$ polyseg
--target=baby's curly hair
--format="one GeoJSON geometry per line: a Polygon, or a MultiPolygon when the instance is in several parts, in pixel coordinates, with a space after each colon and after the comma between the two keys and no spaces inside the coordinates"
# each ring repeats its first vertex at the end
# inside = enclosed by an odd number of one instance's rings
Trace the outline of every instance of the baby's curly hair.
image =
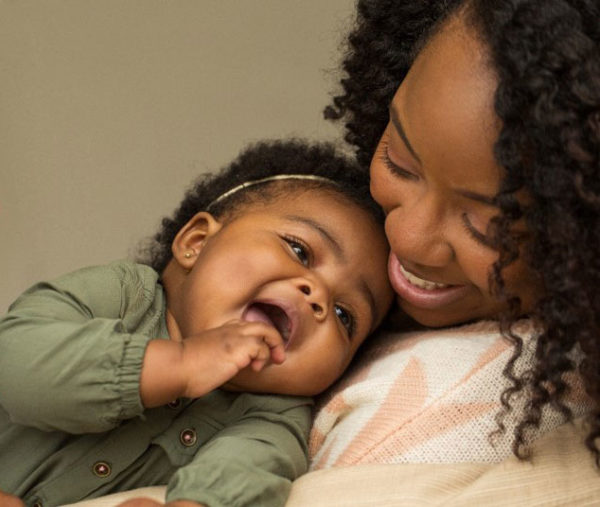
{"type": "Polygon", "coordinates": [[[151,239],[140,247],[138,260],[152,267],[161,274],[172,257],[171,246],[177,233],[197,212],[207,210],[218,219],[229,219],[244,211],[245,207],[257,202],[263,204],[283,195],[324,188],[346,198],[366,211],[376,223],[383,224],[383,212],[370,196],[368,174],[353,160],[337,152],[332,143],[312,143],[297,139],[258,142],[244,149],[234,161],[216,173],[209,173],[201,175],[188,191],[173,216],[162,218],[160,229],[151,239]],[[270,182],[249,187],[215,203],[216,199],[229,190],[243,183],[281,174],[297,174],[322,176],[332,182],[303,179],[289,179],[270,182]]]}
{"type": "Polygon", "coordinates": [[[515,352],[504,372],[513,385],[501,395],[505,411],[510,410],[512,395],[525,389],[532,394],[515,432],[513,450],[520,457],[526,456],[526,432],[539,426],[543,407],[549,403],[570,418],[572,413],[563,402],[568,388],[564,376],[578,369],[588,393],[595,402],[586,444],[600,461],[600,357],[600,1],[591,0],[359,0],[357,24],[349,37],[341,92],[325,110],[326,118],[342,121],[346,129],[345,139],[354,147],[359,162],[366,170],[388,119],[388,105],[422,45],[448,19],[460,12],[487,47],[498,81],[494,107],[503,124],[495,148],[496,159],[507,171],[496,199],[501,210],[496,225],[496,238],[500,255],[491,272],[491,282],[499,296],[508,299],[509,309],[500,319],[502,332],[515,343],[515,352]],[[501,272],[519,256],[518,248],[508,234],[510,224],[521,217],[525,218],[532,236],[524,257],[545,285],[545,293],[530,314],[543,328],[537,342],[535,366],[523,375],[515,375],[513,367],[522,350],[522,340],[511,329],[521,315],[519,298],[506,292],[501,272]],[[531,199],[526,208],[519,205],[514,193],[523,188],[531,199]],[[570,354],[577,349],[582,353],[583,360],[577,365],[570,354]]]}

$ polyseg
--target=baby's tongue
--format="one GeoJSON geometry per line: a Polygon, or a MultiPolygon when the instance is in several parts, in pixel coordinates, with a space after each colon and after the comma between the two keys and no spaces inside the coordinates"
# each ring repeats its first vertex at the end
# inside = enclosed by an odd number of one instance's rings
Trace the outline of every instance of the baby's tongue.
{"type": "Polygon", "coordinates": [[[262,322],[274,327],[274,324],[270,317],[259,307],[256,305],[251,305],[248,309],[243,319],[250,322],[262,322]]]}

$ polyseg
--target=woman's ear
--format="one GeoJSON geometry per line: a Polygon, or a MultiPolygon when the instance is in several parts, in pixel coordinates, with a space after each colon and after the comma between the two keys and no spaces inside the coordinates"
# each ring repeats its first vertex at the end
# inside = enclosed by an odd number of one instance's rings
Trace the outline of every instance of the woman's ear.
{"type": "Polygon", "coordinates": [[[196,214],[181,228],[175,237],[171,248],[174,260],[184,269],[188,271],[191,270],[205,244],[206,240],[220,230],[223,225],[214,217],[210,213],[202,211],[196,214]]]}

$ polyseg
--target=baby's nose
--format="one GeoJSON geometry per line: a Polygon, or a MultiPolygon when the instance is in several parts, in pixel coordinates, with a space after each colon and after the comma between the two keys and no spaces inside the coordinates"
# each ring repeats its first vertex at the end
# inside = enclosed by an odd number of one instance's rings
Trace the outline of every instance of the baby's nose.
{"type": "Polygon", "coordinates": [[[326,307],[327,309],[325,289],[320,289],[319,283],[307,281],[301,281],[298,286],[299,290],[304,294],[308,303],[311,307],[315,316],[320,319],[324,318],[326,315],[326,307]]]}

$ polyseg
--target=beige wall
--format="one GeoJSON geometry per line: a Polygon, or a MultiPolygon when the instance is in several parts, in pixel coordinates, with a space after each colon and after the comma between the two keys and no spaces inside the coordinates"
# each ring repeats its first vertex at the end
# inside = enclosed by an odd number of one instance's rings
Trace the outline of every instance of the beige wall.
{"type": "Polygon", "coordinates": [[[292,135],[322,139],[336,139],[340,134],[322,119],[321,111],[334,89],[340,42],[353,16],[353,0],[49,0],[0,0],[0,214],[2,283],[0,293],[0,313],[31,283],[81,267],[127,256],[141,239],[153,233],[162,215],[170,213],[182,197],[183,191],[198,173],[220,167],[235,156],[248,141],[292,135]]]}

